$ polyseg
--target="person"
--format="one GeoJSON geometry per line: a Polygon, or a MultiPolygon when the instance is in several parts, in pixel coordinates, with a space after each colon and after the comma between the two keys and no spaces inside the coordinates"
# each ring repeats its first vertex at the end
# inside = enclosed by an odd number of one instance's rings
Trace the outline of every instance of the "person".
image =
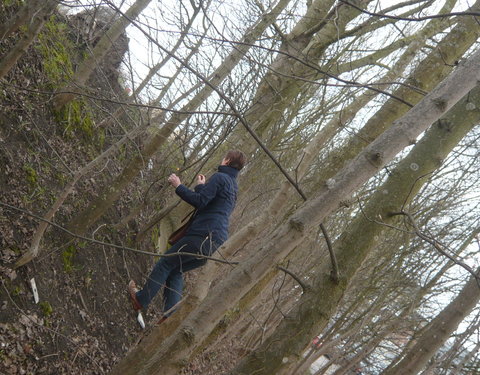
{"type": "Polygon", "coordinates": [[[210,256],[228,237],[229,218],[235,206],[238,192],[237,175],[246,163],[246,157],[243,152],[236,150],[229,150],[215,173],[207,182],[205,176],[201,174],[197,176],[197,184],[193,191],[182,184],[180,178],[173,173],[168,177],[168,181],[175,189],[175,193],[183,200],[196,209],[193,219],[184,237],[174,244],[165,254],[188,253],[193,255],[182,255],[161,257],[152,270],[143,288],[139,290],[133,280],[129,281],[128,290],[133,306],[136,311],[146,308],[162,287],[164,303],[162,321],[174,311],[174,306],[182,299],[183,281],[183,273],[199,267],[206,263],[206,259],[195,256],[199,254],[210,256]]]}

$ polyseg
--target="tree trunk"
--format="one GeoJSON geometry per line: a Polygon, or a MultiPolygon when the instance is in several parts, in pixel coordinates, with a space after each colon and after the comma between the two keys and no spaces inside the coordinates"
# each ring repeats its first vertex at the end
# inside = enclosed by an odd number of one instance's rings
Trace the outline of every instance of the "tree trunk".
{"type": "MultiPolygon", "coordinates": [[[[420,63],[410,75],[406,82],[407,86],[401,86],[392,94],[414,105],[423,98],[423,93],[413,89],[408,84],[426,92],[430,91],[434,87],[451,72],[452,67],[477,40],[480,30],[477,19],[473,17],[466,16],[460,18],[456,26],[440,41],[435,49],[424,59],[420,63]]],[[[330,178],[346,163],[353,158],[367,145],[386,129],[390,127],[394,121],[408,111],[408,107],[399,103],[395,98],[390,98],[367,122],[358,133],[353,136],[343,145],[330,152],[322,170],[318,174],[322,184],[330,178]]],[[[476,1],[474,5],[468,9],[472,12],[478,12],[480,8],[480,1],[476,1]]]]}
{"type": "MultiPolygon", "coordinates": [[[[185,319],[177,330],[168,339],[162,340],[162,328],[155,329],[113,369],[112,374],[154,374],[161,365],[163,375],[177,374],[179,370],[188,360],[193,350],[199,347],[227,310],[238,302],[242,295],[278,261],[293,250],[302,241],[307,230],[317,225],[345,199],[375,174],[400,151],[412,142],[472,89],[480,78],[480,51],[477,51],[416,106],[396,122],[395,126],[388,130],[374,141],[347,166],[335,176],[335,183],[320,190],[316,196],[302,206],[289,218],[288,222],[276,229],[265,241],[265,245],[254,255],[239,265],[221,282],[211,290],[202,304],[185,319]]],[[[332,286],[324,290],[332,293],[324,294],[322,299],[333,311],[340,296],[346,287],[348,279],[359,266],[355,263],[350,265],[350,259],[340,259],[348,267],[341,272],[343,277],[339,284],[334,284],[327,276],[324,285],[332,286]]],[[[285,349],[280,347],[280,355],[272,355],[271,359],[280,357],[280,361],[268,362],[268,368],[263,367],[263,373],[274,374],[275,370],[282,367],[285,349]]],[[[296,358],[305,345],[300,345],[291,348],[296,358]]],[[[312,322],[306,322],[302,329],[311,332],[312,322]]],[[[295,321],[298,314],[292,319],[283,320],[295,327],[295,321]]],[[[330,313],[323,316],[323,324],[327,323],[330,313]]],[[[295,341],[291,334],[287,341],[295,341]]],[[[312,291],[307,291],[305,295],[311,295],[312,291]]],[[[256,360],[262,362],[261,357],[256,360]]],[[[260,366],[251,366],[256,369],[260,366]]]]}
{"type": "MultiPolygon", "coordinates": [[[[43,6],[32,13],[32,20],[24,34],[16,44],[10,51],[0,58],[0,79],[4,78],[26,51],[35,38],[38,34],[51,13],[53,12],[57,5],[57,1],[53,0],[48,0],[43,6]]],[[[30,10],[21,11],[23,15],[24,12],[27,19],[30,17],[30,10]]]]}
{"type": "Polygon", "coordinates": [[[80,65],[72,78],[72,82],[67,86],[60,89],[58,94],[53,98],[53,107],[57,110],[74,99],[76,94],[87,81],[94,70],[109,51],[112,45],[121,35],[130,24],[132,19],[137,18],[140,13],[147,7],[151,0],[136,0],[134,4],[128,9],[124,17],[119,18],[105,33],[95,46],[92,52],[80,65]]]}
{"type": "MultiPolygon", "coordinates": [[[[275,223],[281,209],[285,207],[297,193],[288,181],[284,181],[281,185],[280,190],[270,202],[267,208],[258,216],[249,222],[230,237],[228,242],[222,246],[219,250],[223,257],[228,258],[232,256],[235,251],[245,246],[248,242],[253,240],[261,232],[266,229],[268,225],[275,223]]],[[[307,168],[315,157],[320,151],[324,145],[343,124],[351,120],[362,107],[376,97],[370,93],[365,93],[361,95],[326,124],[324,128],[317,134],[302,152],[297,161],[296,166],[296,177],[298,181],[301,181],[308,169],[307,168]]],[[[421,33],[418,40],[410,45],[396,64],[387,74],[377,81],[382,82],[394,81],[401,73],[415,55],[419,44],[423,43],[423,38],[430,37],[430,33],[425,34],[421,33]]],[[[199,282],[194,285],[192,291],[193,295],[206,294],[205,289],[219,269],[219,264],[210,261],[200,272],[199,278],[199,282]],[[201,290],[196,291],[197,288],[201,290]]],[[[194,304],[188,304],[193,310],[194,304]]],[[[202,300],[197,299],[198,303],[202,300]]]]}
{"type": "Polygon", "coordinates": [[[477,269],[477,276],[472,275],[457,297],[436,316],[423,331],[421,336],[415,338],[416,342],[409,352],[394,367],[389,370],[382,372],[382,375],[406,375],[419,373],[437,351],[445,342],[455,330],[461,322],[475,307],[480,299],[480,269],[477,269]]]}
{"type": "Polygon", "coordinates": [[[35,16],[35,14],[42,11],[42,5],[44,8],[45,4],[40,2],[27,2],[16,12],[14,16],[9,19],[4,23],[0,27],[0,40],[5,39],[9,37],[18,30],[20,26],[27,24],[30,18],[35,16]]]}
{"type": "MultiPolygon", "coordinates": [[[[366,258],[372,247],[375,237],[385,229],[367,218],[380,217],[385,221],[391,221],[389,213],[398,211],[408,196],[414,195],[422,184],[416,179],[439,167],[443,159],[463,137],[477,122],[480,117],[478,109],[469,113],[469,119],[465,115],[466,101],[462,101],[448,114],[449,121],[441,121],[429,130],[422,140],[412,150],[407,157],[396,167],[394,172],[378,190],[354,221],[349,224],[349,231],[343,234],[334,246],[340,268],[341,282],[337,285],[330,277],[325,265],[314,281],[314,287],[302,295],[297,306],[258,350],[246,357],[231,373],[236,375],[253,373],[264,374],[274,373],[285,363],[297,361],[311,338],[312,333],[321,331],[335,311],[349,283],[366,258]]],[[[419,117],[426,117],[432,114],[428,109],[421,110],[424,100],[433,96],[431,103],[435,106],[442,103],[441,95],[437,97],[434,93],[437,89],[444,89],[447,81],[454,85],[451,79],[460,72],[457,70],[422,101],[362,152],[345,170],[355,174],[352,166],[373,155],[372,166],[376,164],[376,158],[384,155],[382,151],[378,152],[373,151],[376,144],[385,138],[392,139],[396,133],[401,131],[400,126],[406,123],[405,118],[417,113],[419,117]]],[[[475,102],[480,102],[480,88],[469,93],[476,98],[475,102]]],[[[314,210],[303,210],[306,215],[305,222],[315,215],[314,210]]],[[[335,177],[335,185],[345,183],[343,179],[339,180],[335,177]]],[[[367,165],[355,169],[363,172],[367,165]]],[[[480,51],[475,55],[480,57],[480,51]]]]}

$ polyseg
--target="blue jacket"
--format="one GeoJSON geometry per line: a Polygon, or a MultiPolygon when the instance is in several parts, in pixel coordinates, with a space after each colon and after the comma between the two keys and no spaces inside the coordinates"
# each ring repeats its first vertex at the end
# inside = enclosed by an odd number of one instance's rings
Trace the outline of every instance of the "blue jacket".
{"type": "Polygon", "coordinates": [[[179,197],[197,209],[197,212],[191,225],[186,234],[186,235],[205,236],[209,236],[211,240],[219,245],[226,241],[228,237],[229,218],[235,206],[238,191],[238,187],[236,179],[239,171],[233,167],[225,166],[219,166],[217,171],[206,183],[195,186],[194,191],[190,190],[186,186],[182,184],[177,187],[175,191],[179,197]]]}

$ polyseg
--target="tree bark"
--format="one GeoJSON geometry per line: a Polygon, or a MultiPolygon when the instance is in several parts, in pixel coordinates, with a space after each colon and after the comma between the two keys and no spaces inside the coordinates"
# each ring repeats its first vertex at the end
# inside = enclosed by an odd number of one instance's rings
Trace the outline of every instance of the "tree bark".
{"type": "MultiPolygon", "coordinates": [[[[347,198],[405,147],[415,141],[418,136],[445,113],[474,87],[480,78],[480,51],[477,51],[426,97],[372,143],[347,166],[335,176],[335,182],[319,191],[317,195],[301,207],[289,218],[288,222],[276,229],[265,241],[265,245],[253,256],[238,266],[220,283],[211,290],[201,305],[187,317],[171,336],[163,340],[162,329],[158,327],[124,358],[113,370],[112,374],[154,374],[161,365],[163,375],[176,374],[189,358],[194,349],[198,347],[219,321],[227,309],[234,305],[251,286],[270,269],[273,264],[289,253],[301,242],[307,230],[323,221],[325,217],[337,207],[343,199],[347,198]]],[[[348,279],[359,266],[342,257],[340,261],[348,267],[342,271],[343,278],[339,284],[332,285],[332,281],[326,278],[324,290],[333,294],[324,294],[322,299],[333,311],[340,296],[346,288],[348,279]]],[[[271,355],[282,360],[267,364],[270,368],[261,370],[269,374],[276,373],[269,369],[282,368],[283,347],[279,355],[271,355]]],[[[304,346],[297,344],[289,350],[294,352],[295,359],[304,346]]],[[[295,318],[283,320],[295,327],[295,318]]],[[[324,314],[323,325],[327,322],[331,314],[324,314]]],[[[302,329],[308,331],[312,325],[310,321],[302,329]]],[[[307,291],[306,295],[313,294],[307,291]]],[[[261,358],[256,359],[262,363],[261,358]]]]}

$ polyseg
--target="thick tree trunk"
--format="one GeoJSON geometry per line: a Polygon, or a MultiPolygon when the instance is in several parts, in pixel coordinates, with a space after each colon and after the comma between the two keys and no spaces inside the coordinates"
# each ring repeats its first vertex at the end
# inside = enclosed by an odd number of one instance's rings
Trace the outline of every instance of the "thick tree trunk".
{"type": "Polygon", "coordinates": [[[416,342],[408,353],[394,367],[389,370],[382,372],[382,375],[403,375],[418,374],[432,357],[445,342],[455,330],[461,322],[475,307],[480,299],[480,268],[475,276],[471,275],[468,281],[456,298],[435,317],[423,331],[420,337],[415,338],[416,342]]]}
{"type": "MultiPolygon", "coordinates": [[[[324,188],[311,200],[298,209],[289,219],[287,223],[281,226],[265,239],[265,245],[253,256],[238,266],[220,283],[211,290],[202,304],[185,319],[180,326],[171,336],[164,340],[161,326],[156,329],[125,357],[113,370],[112,374],[153,374],[161,367],[163,375],[176,374],[189,358],[194,349],[199,347],[227,310],[238,302],[242,295],[278,261],[300,244],[307,230],[317,225],[344,200],[376,173],[399,152],[413,141],[472,89],[480,78],[480,50],[462,64],[445,80],[416,106],[396,122],[395,126],[388,130],[374,141],[347,166],[335,176],[335,182],[329,186],[324,188]]],[[[353,276],[358,264],[342,257],[340,261],[344,263],[347,269],[343,269],[343,278],[339,284],[335,284],[327,277],[324,283],[326,291],[333,294],[323,294],[322,302],[330,306],[330,311],[334,311],[336,304],[347,285],[348,278],[353,276]]],[[[280,358],[280,361],[269,362],[263,373],[271,374],[283,366],[283,354],[288,352],[281,346],[279,355],[273,355],[269,359],[280,358]]],[[[290,348],[295,359],[305,346],[298,343],[290,348]]],[[[308,321],[301,330],[310,330],[313,323],[308,321]]],[[[297,314],[292,320],[286,319],[295,329],[295,319],[301,315],[297,314]]],[[[323,318],[323,325],[329,320],[330,314],[325,314],[323,318]]],[[[288,341],[296,342],[291,336],[288,341]]],[[[257,358],[258,363],[262,362],[262,358],[257,358]]],[[[307,291],[306,295],[313,294],[307,291]]]]}
{"type": "MultiPolygon", "coordinates": [[[[416,145],[405,159],[396,167],[394,172],[369,200],[368,204],[349,226],[349,231],[343,234],[334,246],[340,268],[341,282],[337,285],[330,277],[325,265],[314,281],[314,287],[301,297],[297,306],[258,350],[248,356],[231,373],[236,375],[247,374],[258,371],[258,375],[273,373],[285,362],[297,361],[311,338],[312,333],[321,331],[335,311],[337,306],[344,294],[348,284],[362,264],[372,247],[375,238],[385,228],[367,219],[380,216],[386,221],[390,220],[389,213],[398,211],[409,195],[411,196],[417,192],[421,185],[417,178],[439,167],[441,162],[452,149],[477,122],[480,117],[478,109],[469,113],[469,119],[465,115],[466,102],[462,101],[449,113],[447,121],[441,121],[429,130],[422,140],[416,145]]],[[[372,167],[376,162],[375,157],[382,157],[382,152],[367,151],[382,138],[390,139],[390,134],[400,131],[399,124],[405,124],[405,118],[413,113],[417,113],[420,118],[431,114],[426,108],[422,113],[416,110],[431,94],[399,120],[395,126],[383,134],[353,161],[353,165],[368,155],[373,156],[372,167]]],[[[470,93],[469,98],[475,96],[475,102],[480,103],[480,89],[478,88],[470,93]]],[[[460,72],[456,71],[436,89],[446,88],[445,82],[451,82],[452,77],[460,72]]],[[[441,104],[442,99],[431,99],[434,106],[441,104]]],[[[350,174],[355,170],[349,165],[350,174]]],[[[335,184],[342,182],[336,178],[335,184]]],[[[356,170],[363,171],[366,166],[356,170]]],[[[475,54],[480,57],[480,51],[475,54]]],[[[310,215],[316,215],[311,210],[310,215]]]]}
{"type": "Polygon", "coordinates": [[[76,94],[87,81],[92,73],[108,52],[113,44],[121,35],[130,24],[130,20],[137,18],[140,13],[147,7],[151,0],[138,0],[126,11],[126,17],[120,17],[102,37],[95,46],[92,52],[80,65],[72,78],[72,82],[68,85],[60,89],[58,94],[53,98],[53,108],[58,109],[73,100],[76,94]]]}
{"type": "MultiPolygon", "coordinates": [[[[40,7],[36,6],[34,10],[29,9],[24,11],[26,19],[25,21],[22,16],[22,22],[26,21],[31,15],[32,20],[24,34],[16,44],[10,51],[0,58],[0,79],[4,78],[17,62],[21,58],[40,31],[50,15],[53,12],[57,5],[57,1],[53,0],[49,0],[40,7]]],[[[32,7],[31,3],[28,7],[32,7]]]]}

